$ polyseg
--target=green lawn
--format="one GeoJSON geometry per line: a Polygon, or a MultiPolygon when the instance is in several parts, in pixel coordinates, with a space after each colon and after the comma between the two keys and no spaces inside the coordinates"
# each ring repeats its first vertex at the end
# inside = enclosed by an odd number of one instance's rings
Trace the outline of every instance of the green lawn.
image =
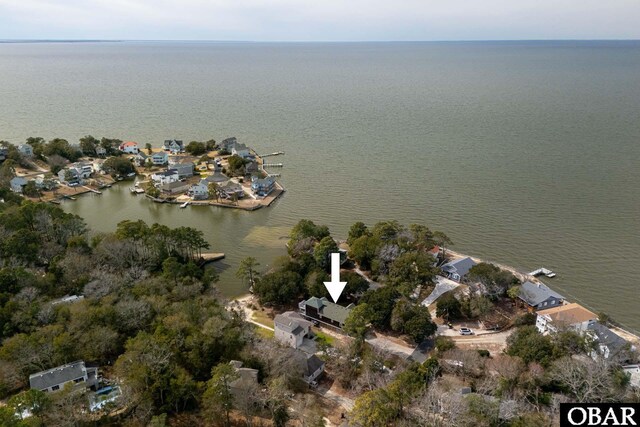
{"type": "Polygon", "coordinates": [[[274,332],[270,330],[254,325],[256,329],[256,332],[261,336],[265,338],[271,339],[274,338],[274,332]]]}
{"type": "Polygon", "coordinates": [[[274,327],[274,324],[273,319],[270,318],[265,312],[256,310],[258,311],[254,311],[252,319],[253,320],[259,323],[272,328],[274,327]]]}
{"type": "Polygon", "coordinates": [[[314,333],[318,338],[323,339],[331,346],[334,346],[335,338],[331,336],[321,332],[319,330],[315,329],[314,328],[314,333]]]}

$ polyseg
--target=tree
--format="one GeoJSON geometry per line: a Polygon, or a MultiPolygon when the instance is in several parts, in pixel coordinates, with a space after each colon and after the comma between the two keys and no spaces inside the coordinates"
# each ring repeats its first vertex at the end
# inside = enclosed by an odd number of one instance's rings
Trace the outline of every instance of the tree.
{"type": "Polygon", "coordinates": [[[362,269],[366,270],[370,270],[381,240],[375,237],[367,235],[363,235],[353,241],[350,245],[349,256],[359,264],[362,269]]]}
{"type": "Polygon", "coordinates": [[[379,328],[389,328],[390,324],[391,314],[395,304],[395,300],[399,297],[399,293],[393,288],[387,286],[372,290],[366,292],[361,299],[361,303],[365,303],[370,307],[371,321],[373,325],[379,328]]]}
{"type": "Polygon", "coordinates": [[[183,268],[179,261],[174,257],[169,257],[164,260],[162,265],[163,275],[167,278],[171,280],[176,284],[178,283],[178,278],[182,275],[183,268]]]}
{"type": "Polygon", "coordinates": [[[101,142],[89,134],[80,139],[80,148],[83,154],[89,156],[96,156],[96,148],[99,144],[101,142]]]}
{"type": "Polygon", "coordinates": [[[206,152],[206,147],[204,143],[196,141],[192,141],[185,146],[185,151],[190,154],[195,156],[203,154],[206,152]]]}
{"type": "Polygon", "coordinates": [[[448,321],[451,320],[457,319],[461,317],[461,303],[452,293],[448,293],[443,295],[437,300],[436,307],[436,316],[444,319],[448,321]]]}
{"type": "Polygon", "coordinates": [[[315,246],[314,251],[314,258],[317,265],[321,268],[325,270],[329,269],[331,264],[330,253],[338,253],[338,247],[334,239],[330,236],[326,236],[315,246]]]}
{"type": "Polygon", "coordinates": [[[205,146],[207,151],[213,151],[217,146],[216,141],[213,139],[209,139],[211,140],[206,141],[205,146]]]}
{"type": "Polygon", "coordinates": [[[237,155],[232,155],[227,160],[229,166],[228,171],[230,175],[244,175],[244,167],[249,161],[237,155]]]}
{"type": "Polygon", "coordinates": [[[405,321],[403,328],[403,332],[410,336],[415,343],[420,343],[435,333],[437,329],[437,325],[432,321],[430,313],[427,307],[420,305],[416,305],[412,311],[412,316],[405,321]]]}
{"type": "Polygon", "coordinates": [[[371,235],[366,225],[362,222],[356,222],[351,226],[348,234],[347,243],[350,245],[357,239],[365,235],[371,235]]]}
{"type": "Polygon", "coordinates": [[[151,143],[147,143],[145,144],[145,148],[147,151],[148,155],[152,155],[152,145],[151,143]]]}
{"type": "Polygon", "coordinates": [[[433,239],[436,244],[442,248],[442,251],[443,257],[446,257],[446,247],[449,246],[453,245],[453,243],[451,239],[444,233],[439,231],[434,231],[433,234],[433,239]]]}
{"type": "Polygon", "coordinates": [[[507,290],[507,296],[515,301],[517,301],[520,295],[521,291],[521,287],[516,285],[511,287],[507,290]]]}
{"type": "Polygon", "coordinates": [[[343,330],[347,333],[357,338],[358,340],[363,341],[369,324],[370,322],[371,314],[369,306],[365,303],[361,303],[351,310],[344,324],[343,330]]]}
{"type": "Polygon", "coordinates": [[[482,283],[489,295],[497,296],[501,296],[511,287],[519,284],[519,280],[510,272],[502,269],[490,263],[481,262],[470,269],[467,277],[472,281],[476,281],[482,283]]]}
{"type": "Polygon", "coordinates": [[[317,242],[330,235],[328,227],[323,225],[318,226],[312,220],[302,219],[293,227],[289,235],[290,239],[288,244],[290,248],[294,247],[299,242],[308,239],[317,242]]]}
{"type": "Polygon", "coordinates": [[[270,303],[273,304],[287,304],[296,299],[299,295],[303,293],[303,284],[302,277],[297,273],[290,271],[276,271],[265,275],[259,280],[255,282],[253,289],[262,304],[270,303]]]}
{"type": "Polygon", "coordinates": [[[388,276],[389,280],[405,295],[410,295],[419,285],[427,285],[432,283],[436,273],[433,263],[433,258],[428,254],[421,252],[407,252],[396,258],[391,264],[388,276]]]}
{"type": "Polygon", "coordinates": [[[131,161],[123,157],[109,157],[103,164],[103,169],[108,173],[112,175],[118,175],[125,176],[136,171],[131,161]]]}
{"type": "Polygon", "coordinates": [[[235,276],[243,280],[248,280],[252,287],[255,282],[255,278],[257,275],[256,268],[261,264],[253,257],[247,257],[240,262],[240,265],[235,276]]]}
{"type": "Polygon", "coordinates": [[[220,191],[219,187],[217,183],[213,182],[209,183],[207,187],[208,191],[208,195],[209,199],[214,199],[217,201],[221,200],[220,199],[220,191]]]}
{"type": "Polygon", "coordinates": [[[32,197],[38,197],[42,194],[36,185],[35,181],[32,180],[27,182],[27,183],[23,188],[23,193],[25,196],[32,197]]]}
{"type": "Polygon", "coordinates": [[[239,377],[233,366],[227,363],[221,363],[213,368],[211,373],[212,377],[207,383],[207,387],[204,393],[203,398],[206,404],[206,411],[218,415],[223,415],[225,420],[225,426],[230,426],[230,412],[233,408],[234,396],[230,389],[230,383],[239,377]]]}
{"type": "Polygon", "coordinates": [[[522,326],[514,331],[507,339],[507,348],[506,353],[512,356],[518,356],[526,363],[536,362],[544,366],[548,366],[553,359],[557,357],[553,343],[549,336],[544,336],[538,332],[535,326],[522,326]]]}

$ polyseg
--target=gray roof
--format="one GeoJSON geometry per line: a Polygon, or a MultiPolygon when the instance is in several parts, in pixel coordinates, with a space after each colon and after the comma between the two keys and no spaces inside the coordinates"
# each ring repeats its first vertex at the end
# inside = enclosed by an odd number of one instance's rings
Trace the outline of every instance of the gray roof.
{"type": "Polygon", "coordinates": [[[162,185],[161,188],[163,190],[172,190],[180,188],[187,188],[191,186],[188,183],[180,181],[175,181],[173,182],[167,183],[162,185]]]}
{"type": "Polygon", "coordinates": [[[284,313],[276,315],[274,319],[275,328],[284,330],[295,335],[297,335],[303,332],[305,327],[309,327],[313,324],[306,320],[299,314],[291,311],[289,311],[284,313]]]}
{"type": "Polygon", "coordinates": [[[351,308],[344,307],[329,301],[327,298],[323,297],[321,298],[313,297],[306,301],[306,305],[316,308],[322,315],[322,316],[331,320],[336,321],[340,323],[344,323],[350,312],[351,308]]]}
{"type": "Polygon", "coordinates": [[[519,297],[528,304],[532,306],[536,306],[549,298],[564,299],[564,297],[551,289],[543,283],[539,283],[539,284],[528,281],[522,284],[519,297]]]}
{"type": "Polygon", "coordinates": [[[244,368],[242,362],[233,360],[230,363],[234,368],[239,377],[229,383],[229,386],[233,388],[242,388],[243,386],[247,386],[258,383],[258,370],[250,368],[244,368]]]}
{"type": "Polygon", "coordinates": [[[44,390],[56,385],[60,385],[78,378],[84,377],[86,369],[84,361],[78,361],[65,365],[63,365],[44,371],[33,374],[29,376],[30,387],[33,389],[44,390]]]}
{"type": "Polygon", "coordinates": [[[318,369],[323,368],[325,363],[317,356],[314,354],[307,357],[305,372],[305,375],[308,376],[316,372],[318,369]]]}
{"type": "Polygon", "coordinates": [[[168,169],[170,170],[155,173],[154,175],[161,176],[172,176],[178,174],[178,171],[174,169],[168,169]]]}
{"type": "Polygon", "coordinates": [[[26,185],[28,181],[27,180],[26,178],[22,177],[15,177],[10,180],[10,184],[13,185],[26,185]]]}
{"type": "Polygon", "coordinates": [[[206,177],[205,180],[209,183],[216,183],[225,182],[229,180],[229,178],[225,175],[221,173],[217,172],[215,172],[215,173],[206,177]]]}
{"type": "Polygon", "coordinates": [[[466,275],[472,267],[476,265],[476,264],[470,257],[466,257],[458,260],[447,263],[447,264],[443,265],[442,269],[447,272],[452,273],[456,273],[462,277],[466,275]]]}
{"type": "Polygon", "coordinates": [[[231,147],[237,151],[248,150],[248,146],[246,144],[242,143],[236,143],[231,146],[231,147]]]}
{"type": "Polygon", "coordinates": [[[606,346],[612,354],[620,350],[627,345],[627,341],[622,338],[616,334],[608,328],[598,322],[596,322],[589,326],[589,328],[596,336],[599,343],[606,346]]]}

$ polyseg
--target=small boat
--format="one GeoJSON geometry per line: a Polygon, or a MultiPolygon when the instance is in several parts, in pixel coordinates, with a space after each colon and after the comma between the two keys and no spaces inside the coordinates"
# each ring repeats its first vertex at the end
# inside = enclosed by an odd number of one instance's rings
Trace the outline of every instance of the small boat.
{"type": "Polygon", "coordinates": [[[137,174],[134,172],[130,172],[132,173],[127,174],[127,177],[133,177],[137,174]]]}
{"type": "Polygon", "coordinates": [[[188,201],[180,205],[181,210],[183,208],[185,208],[191,203],[188,201]]]}

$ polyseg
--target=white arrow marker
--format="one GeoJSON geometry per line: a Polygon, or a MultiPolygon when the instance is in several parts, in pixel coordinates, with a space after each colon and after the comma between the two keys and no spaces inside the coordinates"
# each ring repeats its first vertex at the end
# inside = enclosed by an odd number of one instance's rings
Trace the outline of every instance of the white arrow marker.
{"type": "Polygon", "coordinates": [[[348,282],[340,282],[340,253],[331,253],[331,282],[324,282],[327,289],[334,302],[337,302],[347,283],[348,282]]]}

